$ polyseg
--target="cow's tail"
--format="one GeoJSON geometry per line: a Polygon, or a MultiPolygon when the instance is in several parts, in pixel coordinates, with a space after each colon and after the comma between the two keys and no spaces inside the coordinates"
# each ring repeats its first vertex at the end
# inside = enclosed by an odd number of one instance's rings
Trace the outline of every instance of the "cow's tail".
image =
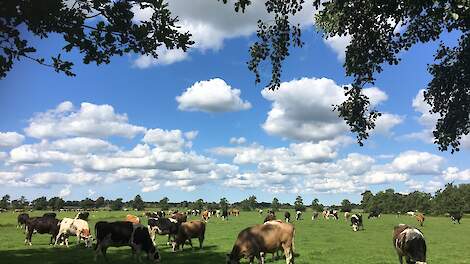
{"type": "Polygon", "coordinates": [[[295,227],[293,231],[292,242],[292,247],[291,251],[292,255],[294,255],[295,249],[295,227]]]}

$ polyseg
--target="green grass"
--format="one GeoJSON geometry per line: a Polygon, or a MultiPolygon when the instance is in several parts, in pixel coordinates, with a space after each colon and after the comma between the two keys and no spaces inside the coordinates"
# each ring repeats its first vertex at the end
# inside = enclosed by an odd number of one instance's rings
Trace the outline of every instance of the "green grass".
{"type": "MultiPolygon", "coordinates": [[[[398,263],[396,254],[392,245],[391,233],[394,225],[401,223],[417,225],[416,219],[406,216],[398,217],[386,214],[379,219],[369,220],[365,219],[365,231],[353,232],[349,224],[343,219],[336,221],[318,220],[310,221],[311,214],[307,213],[303,221],[293,221],[296,228],[295,247],[296,258],[295,262],[299,264],[322,263],[348,263],[375,264],[398,263]]],[[[0,213],[0,263],[23,263],[46,264],[71,263],[75,264],[86,263],[93,263],[93,250],[76,245],[75,237],[70,238],[70,248],[48,246],[50,235],[33,234],[32,247],[24,245],[24,234],[16,226],[17,213],[0,213]]],[[[216,218],[210,219],[206,231],[206,239],[202,250],[191,250],[187,246],[183,252],[173,253],[166,243],[166,236],[158,236],[158,244],[162,257],[162,263],[172,263],[176,264],[187,263],[225,263],[225,255],[230,251],[238,233],[246,227],[263,222],[263,217],[254,212],[242,212],[240,217],[231,217],[228,221],[224,222],[216,218]]],[[[461,225],[452,224],[449,218],[439,217],[426,217],[425,226],[421,228],[426,238],[428,249],[428,263],[470,263],[470,220],[464,218],[461,225]]],[[[131,256],[130,247],[108,249],[109,262],[114,264],[127,263],[135,263],[131,256]]],[[[127,212],[93,212],[90,216],[90,228],[99,220],[115,221],[123,219],[127,212]]],[[[60,213],[58,218],[73,217],[75,213],[60,213]]],[[[269,254],[268,263],[285,263],[283,259],[272,262],[269,254]]],[[[38,216],[43,212],[33,212],[31,216],[38,216]]],[[[192,243],[198,245],[197,238],[192,243]]],[[[142,212],[134,212],[141,216],[142,212]]],[[[105,263],[102,258],[100,262],[105,263]]]]}

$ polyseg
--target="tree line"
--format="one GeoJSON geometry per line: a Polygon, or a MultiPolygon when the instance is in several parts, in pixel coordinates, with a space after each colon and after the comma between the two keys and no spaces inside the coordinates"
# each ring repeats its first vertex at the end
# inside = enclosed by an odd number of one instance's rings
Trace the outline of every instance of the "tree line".
{"type": "Polygon", "coordinates": [[[171,208],[186,208],[190,210],[212,210],[238,208],[244,211],[250,211],[260,209],[267,209],[275,211],[291,209],[298,211],[305,211],[309,208],[314,211],[320,212],[328,208],[348,212],[355,210],[360,210],[366,212],[378,211],[382,213],[402,213],[410,211],[418,211],[426,214],[441,215],[452,212],[470,213],[470,184],[463,184],[457,185],[450,183],[443,189],[436,191],[434,195],[424,192],[416,191],[406,194],[396,192],[392,189],[380,191],[375,194],[369,190],[363,192],[360,204],[351,203],[348,199],[344,199],[339,205],[324,206],[317,198],[313,199],[310,205],[305,205],[302,196],[297,196],[293,204],[280,202],[275,196],[271,202],[258,202],[256,196],[252,195],[242,201],[230,203],[224,196],[219,202],[209,202],[199,198],[195,201],[170,202],[169,198],[165,197],[158,201],[144,201],[140,195],[136,195],[134,199],[125,202],[121,197],[111,201],[101,196],[95,200],[88,198],[78,201],[67,201],[59,197],[53,197],[48,200],[44,195],[29,202],[23,195],[19,199],[11,200],[9,195],[4,195],[0,201],[0,208],[4,210],[13,209],[49,210],[72,209],[80,208],[86,210],[98,209],[115,211],[129,209],[142,211],[146,208],[158,208],[165,211],[171,208]]]}

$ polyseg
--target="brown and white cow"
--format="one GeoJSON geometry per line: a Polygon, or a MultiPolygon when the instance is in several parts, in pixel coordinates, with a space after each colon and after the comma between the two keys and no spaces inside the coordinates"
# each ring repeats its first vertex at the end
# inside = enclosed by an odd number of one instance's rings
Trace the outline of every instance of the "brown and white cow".
{"type": "Polygon", "coordinates": [[[202,220],[207,222],[209,220],[210,216],[210,214],[208,210],[206,210],[202,212],[202,220]]]}
{"type": "Polygon", "coordinates": [[[406,260],[406,263],[426,264],[426,244],[424,236],[422,232],[418,229],[408,225],[402,224],[395,227],[393,233],[393,244],[397,253],[400,264],[403,264],[403,256],[406,260]]]}
{"type": "Polygon", "coordinates": [[[290,224],[274,221],[267,224],[253,226],[245,229],[240,232],[234,245],[231,252],[227,256],[227,264],[238,264],[242,258],[248,258],[251,264],[255,258],[259,258],[260,263],[264,263],[264,255],[267,253],[274,253],[283,248],[287,264],[294,264],[294,241],[295,231],[294,227],[290,224]]]}
{"type": "Polygon", "coordinates": [[[351,216],[351,213],[349,212],[345,212],[344,215],[345,220],[348,221],[351,216]]]}
{"type": "Polygon", "coordinates": [[[198,238],[199,242],[199,248],[202,249],[203,243],[205,236],[205,232],[206,226],[205,222],[199,221],[192,221],[188,222],[185,222],[181,224],[176,235],[175,240],[172,244],[174,251],[178,250],[180,245],[183,250],[184,243],[187,242],[190,244],[191,248],[193,248],[191,238],[198,238]]]}
{"type": "Polygon", "coordinates": [[[421,227],[423,226],[425,219],[425,218],[424,214],[420,213],[416,215],[416,219],[419,223],[421,227]]]}
{"type": "Polygon", "coordinates": [[[59,231],[56,237],[55,246],[57,244],[61,237],[63,238],[67,247],[69,246],[68,241],[68,236],[73,235],[77,237],[77,244],[80,244],[82,238],[85,242],[85,246],[90,247],[92,243],[92,238],[88,222],[82,219],[77,219],[65,218],[60,221],[59,231]]]}
{"type": "Polygon", "coordinates": [[[128,214],[127,216],[126,214],[126,218],[125,221],[130,222],[134,224],[140,224],[140,218],[136,216],[128,214]]]}

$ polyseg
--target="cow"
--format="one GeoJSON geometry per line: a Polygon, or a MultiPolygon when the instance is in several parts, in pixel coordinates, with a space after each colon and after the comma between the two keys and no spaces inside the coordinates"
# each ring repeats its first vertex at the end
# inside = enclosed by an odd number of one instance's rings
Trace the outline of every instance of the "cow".
{"type": "Polygon", "coordinates": [[[56,218],[56,213],[50,212],[49,213],[45,213],[44,212],[43,217],[47,217],[56,218]]]}
{"type": "Polygon", "coordinates": [[[86,221],[88,221],[89,216],[89,212],[80,212],[76,215],[75,219],[80,219],[86,221]]]}
{"type": "Polygon", "coordinates": [[[419,264],[426,264],[426,244],[424,236],[422,232],[418,229],[404,224],[399,225],[394,227],[393,234],[393,244],[397,253],[400,264],[403,264],[403,256],[408,264],[414,263],[419,264]]]}
{"type": "Polygon", "coordinates": [[[172,247],[174,252],[179,250],[180,245],[182,250],[186,241],[190,244],[191,248],[193,248],[191,238],[198,238],[199,242],[199,248],[202,249],[205,236],[205,232],[206,226],[205,222],[199,221],[191,221],[189,222],[185,222],[180,225],[179,229],[174,241],[173,240],[172,247]]]}
{"type": "Polygon", "coordinates": [[[296,221],[301,220],[302,214],[302,212],[298,210],[296,212],[296,221]]]}
{"type": "Polygon", "coordinates": [[[291,216],[290,212],[286,211],[284,214],[285,220],[285,222],[289,223],[290,221],[291,216]]]}
{"type": "Polygon", "coordinates": [[[318,218],[319,216],[319,212],[313,212],[312,217],[312,221],[318,218]]]}
{"type": "Polygon", "coordinates": [[[259,209],[258,212],[261,216],[263,213],[263,209],[259,209]]]}
{"type": "Polygon", "coordinates": [[[169,245],[171,241],[171,237],[175,237],[181,224],[176,219],[170,218],[149,218],[148,221],[148,229],[151,236],[152,241],[155,241],[156,234],[163,235],[168,235],[168,240],[167,244],[169,245]]]}
{"type": "Polygon", "coordinates": [[[235,216],[239,216],[240,214],[240,210],[238,209],[232,209],[231,211],[231,215],[235,216]]]}
{"type": "Polygon", "coordinates": [[[415,212],[413,211],[408,211],[406,214],[409,216],[414,217],[415,216],[415,212]]]}
{"type": "Polygon", "coordinates": [[[208,221],[210,217],[209,214],[210,214],[209,211],[206,210],[202,212],[202,220],[204,221],[208,221]]]}
{"type": "Polygon", "coordinates": [[[147,255],[147,258],[156,262],[160,261],[160,255],[157,249],[152,242],[147,228],[139,224],[134,224],[127,221],[108,222],[100,221],[95,224],[96,244],[94,248],[95,254],[94,258],[96,262],[99,254],[101,253],[107,262],[106,252],[108,247],[116,247],[127,246],[131,247],[133,256],[137,253],[140,263],[141,259],[140,252],[144,251],[147,255]]]}
{"type": "Polygon", "coordinates": [[[55,244],[56,246],[61,237],[65,240],[65,244],[67,247],[69,246],[68,241],[68,236],[73,235],[77,236],[77,244],[80,244],[80,240],[83,238],[86,247],[90,247],[92,242],[92,238],[90,229],[86,220],[76,218],[74,219],[69,218],[65,218],[61,220],[58,233],[55,240],[55,244]]]}
{"type": "Polygon", "coordinates": [[[416,215],[416,219],[419,223],[422,228],[425,220],[425,219],[424,215],[421,213],[420,213],[416,215]]]}
{"type": "Polygon", "coordinates": [[[26,224],[29,218],[29,214],[25,213],[22,213],[18,215],[17,220],[17,228],[21,228],[24,229],[26,228],[26,224]]]}
{"type": "Polygon", "coordinates": [[[460,221],[462,217],[462,213],[460,212],[450,212],[449,214],[453,223],[455,224],[457,222],[459,225],[460,223],[460,221]]]}
{"type": "Polygon", "coordinates": [[[368,216],[368,219],[373,218],[379,218],[380,216],[381,215],[379,210],[374,210],[370,212],[368,216]]]}
{"type": "Polygon", "coordinates": [[[140,218],[136,216],[128,214],[129,215],[126,215],[125,221],[132,222],[130,223],[136,224],[140,224],[140,218]]]}
{"type": "Polygon", "coordinates": [[[351,217],[351,225],[353,229],[354,232],[358,231],[360,228],[364,229],[362,215],[360,214],[353,214],[351,217]]]}
{"type": "Polygon", "coordinates": [[[227,209],[223,209],[222,212],[222,219],[223,221],[228,220],[228,210],[227,209]]]}
{"type": "Polygon", "coordinates": [[[57,219],[49,216],[47,217],[35,217],[27,219],[26,228],[26,233],[25,244],[32,245],[31,239],[32,235],[35,231],[40,234],[51,234],[50,244],[52,245],[59,231],[59,225],[60,221],[57,219]]]}
{"type": "Polygon", "coordinates": [[[328,220],[329,220],[331,216],[333,219],[337,220],[339,219],[338,215],[338,211],[336,210],[325,210],[323,213],[323,217],[328,220]]]}
{"type": "Polygon", "coordinates": [[[275,211],[270,211],[266,217],[264,219],[263,223],[267,223],[265,222],[276,220],[276,216],[274,212],[275,211]]]}
{"type": "Polygon", "coordinates": [[[345,212],[344,215],[345,221],[348,221],[351,216],[351,213],[349,212],[345,212]]]}
{"type": "Polygon", "coordinates": [[[264,263],[264,255],[267,253],[274,253],[283,248],[287,264],[294,264],[294,243],[295,229],[291,224],[283,223],[274,223],[270,224],[256,225],[245,229],[240,232],[230,254],[227,254],[227,264],[238,264],[242,258],[248,258],[251,264],[255,257],[259,259],[260,263],[264,263]]]}

